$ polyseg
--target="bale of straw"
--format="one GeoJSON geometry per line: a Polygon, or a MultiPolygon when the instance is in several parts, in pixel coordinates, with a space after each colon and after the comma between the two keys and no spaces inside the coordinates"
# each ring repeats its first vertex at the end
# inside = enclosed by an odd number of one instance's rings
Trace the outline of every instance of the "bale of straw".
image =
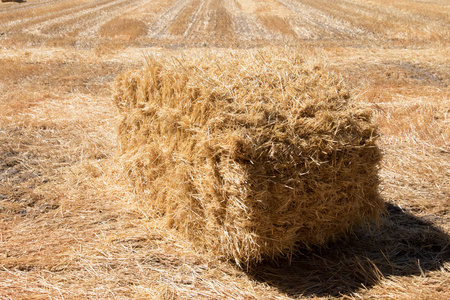
{"type": "Polygon", "coordinates": [[[118,133],[120,152],[143,209],[165,218],[168,225],[176,228],[208,252],[248,265],[263,259],[290,255],[295,248],[321,245],[345,234],[366,221],[376,218],[384,206],[377,193],[380,152],[376,145],[377,131],[370,121],[370,114],[352,104],[348,92],[341,81],[323,68],[299,55],[285,51],[261,50],[254,52],[241,51],[171,59],[151,59],[145,68],[124,73],[116,78],[114,99],[122,118],[118,133]]]}

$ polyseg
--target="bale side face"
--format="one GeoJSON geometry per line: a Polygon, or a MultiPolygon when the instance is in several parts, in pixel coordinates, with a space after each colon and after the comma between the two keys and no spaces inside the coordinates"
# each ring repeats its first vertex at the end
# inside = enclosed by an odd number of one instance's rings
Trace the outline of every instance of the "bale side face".
{"type": "Polygon", "coordinates": [[[126,168],[145,208],[167,218],[168,224],[177,228],[197,244],[209,251],[246,264],[290,254],[295,247],[319,245],[340,236],[366,221],[377,217],[383,206],[377,194],[378,181],[377,174],[380,153],[375,143],[377,135],[368,113],[353,107],[342,83],[324,69],[308,62],[298,55],[284,52],[259,51],[255,52],[235,52],[190,59],[166,61],[153,61],[144,69],[123,74],[116,79],[115,101],[122,117],[119,129],[119,144],[126,168]]]}

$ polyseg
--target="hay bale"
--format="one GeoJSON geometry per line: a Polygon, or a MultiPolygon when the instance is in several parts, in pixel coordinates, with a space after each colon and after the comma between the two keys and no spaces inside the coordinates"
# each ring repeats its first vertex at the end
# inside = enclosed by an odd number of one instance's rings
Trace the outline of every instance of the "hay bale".
{"type": "Polygon", "coordinates": [[[178,59],[152,59],[144,69],[131,71],[118,76],[115,85],[115,101],[122,118],[118,133],[120,150],[126,169],[140,199],[140,204],[147,210],[165,217],[169,224],[193,240],[198,247],[244,264],[250,264],[265,258],[274,258],[291,254],[296,247],[320,245],[343,235],[366,221],[377,217],[383,206],[377,192],[378,183],[377,170],[381,154],[375,143],[377,130],[370,122],[370,114],[352,105],[347,91],[341,81],[321,67],[294,53],[262,50],[255,52],[230,52],[178,59]]]}

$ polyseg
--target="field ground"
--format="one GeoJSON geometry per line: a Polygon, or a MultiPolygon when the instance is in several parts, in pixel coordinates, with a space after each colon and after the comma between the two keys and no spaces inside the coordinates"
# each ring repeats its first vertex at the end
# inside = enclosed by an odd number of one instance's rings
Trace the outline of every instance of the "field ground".
{"type": "Polygon", "coordinates": [[[276,299],[341,297],[347,299],[449,299],[450,285],[450,2],[445,0],[371,0],[229,0],[28,0],[0,3],[0,299],[276,299]],[[292,263],[280,261],[278,265],[261,264],[253,270],[243,271],[230,264],[190,250],[192,246],[173,232],[160,231],[157,220],[150,219],[133,204],[133,191],[125,187],[115,158],[117,113],[111,102],[111,84],[119,72],[144,65],[146,55],[200,55],[205,51],[245,51],[264,46],[290,48],[323,62],[343,78],[358,104],[372,109],[382,134],[380,146],[385,154],[381,170],[381,195],[388,204],[388,212],[377,231],[370,233],[362,231],[323,250],[302,251],[292,259],[292,263]]]}

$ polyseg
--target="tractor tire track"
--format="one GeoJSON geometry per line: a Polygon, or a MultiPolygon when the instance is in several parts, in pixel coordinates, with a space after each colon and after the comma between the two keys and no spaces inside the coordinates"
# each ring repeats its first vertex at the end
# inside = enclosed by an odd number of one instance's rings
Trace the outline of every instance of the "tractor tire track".
{"type": "Polygon", "coordinates": [[[206,14],[207,21],[205,23],[205,31],[209,33],[219,40],[228,40],[232,41],[236,38],[235,34],[236,32],[235,25],[232,18],[230,11],[225,5],[227,1],[221,0],[213,0],[210,4],[209,8],[206,14]]]}
{"type": "Polygon", "coordinates": [[[56,35],[60,35],[64,33],[78,33],[87,31],[91,32],[96,31],[106,22],[120,15],[122,17],[127,15],[131,12],[142,8],[151,5],[153,1],[151,0],[147,0],[143,1],[129,3],[129,1],[122,1],[115,4],[111,3],[107,5],[90,10],[69,15],[65,18],[59,20],[55,20],[54,24],[45,24],[41,29],[41,34],[56,35]],[[101,15],[104,18],[100,18],[101,15]]]}
{"type": "Polygon", "coordinates": [[[226,1],[225,6],[232,16],[235,31],[236,35],[240,37],[240,39],[245,40],[250,40],[257,35],[261,35],[261,32],[257,32],[251,29],[251,22],[246,14],[242,10],[242,8],[236,0],[226,1]]]}
{"type": "MultiPolygon", "coordinates": [[[[220,41],[220,44],[229,43],[233,42],[235,39],[235,33],[233,21],[230,13],[224,5],[225,0],[207,0],[200,3],[190,19],[182,35],[188,40],[195,43],[202,43],[206,38],[214,44],[220,41]]],[[[183,22],[181,18],[179,22],[183,22]]]]}
{"type": "MultiPolygon", "coordinates": [[[[208,0],[204,1],[200,0],[201,1],[194,2],[192,6],[193,6],[194,9],[196,5],[199,8],[195,9],[195,10],[193,14],[188,14],[190,13],[185,14],[188,16],[191,15],[190,20],[186,25],[183,34],[181,35],[185,37],[189,36],[193,37],[192,31],[198,32],[205,31],[198,28],[203,24],[200,24],[201,17],[205,12],[205,8],[209,7],[208,6],[207,2],[211,2],[208,0]]],[[[181,25],[183,21],[182,15],[179,16],[181,25]]],[[[174,21],[176,22],[179,20],[177,19],[174,21]]]]}
{"type": "MultiPolygon", "coordinates": [[[[98,19],[96,20],[100,14],[110,13],[114,6],[116,10],[127,6],[129,1],[123,0],[117,0],[115,1],[106,1],[96,2],[95,5],[91,5],[88,7],[81,7],[74,9],[71,13],[70,11],[63,15],[46,21],[41,22],[33,26],[28,27],[23,31],[25,32],[38,35],[46,35],[63,34],[72,29],[67,25],[71,25],[71,20],[81,20],[86,17],[90,17],[91,23],[98,23],[98,19]]],[[[79,24],[78,28],[83,25],[84,24],[79,24]]]]}
{"type": "Polygon", "coordinates": [[[18,29],[14,26],[24,27],[19,25],[25,24],[24,26],[28,24],[32,25],[34,21],[38,22],[47,18],[51,18],[52,15],[61,15],[79,7],[87,7],[91,5],[96,5],[97,1],[93,4],[92,2],[76,0],[65,0],[61,1],[56,1],[46,5],[40,5],[36,8],[27,6],[22,10],[18,13],[13,11],[9,11],[5,13],[0,13],[0,25],[9,28],[18,29]]]}
{"type": "Polygon", "coordinates": [[[265,7],[269,9],[270,8],[265,1],[250,0],[250,1],[244,0],[233,0],[231,5],[232,5],[235,17],[236,31],[240,31],[245,33],[242,37],[244,38],[243,41],[248,40],[265,41],[273,41],[277,39],[278,35],[277,33],[272,31],[264,25],[261,21],[261,16],[258,8],[253,8],[249,9],[249,6],[252,7],[251,3],[258,3],[255,7],[261,6],[265,7]]]}
{"type": "Polygon", "coordinates": [[[150,31],[150,36],[154,39],[159,40],[163,38],[166,34],[174,20],[178,18],[178,17],[188,4],[189,4],[190,0],[178,0],[167,10],[159,16],[159,20],[152,25],[150,31]]]}
{"type": "Polygon", "coordinates": [[[296,14],[301,23],[305,23],[312,33],[311,36],[317,39],[330,38],[344,39],[367,37],[369,36],[368,32],[358,28],[356,28],[349,23],[343,20],[337,19],[321,10],[312,7],[299,1],[287,0],[275,0],[296,14]]]}
{"type": "Polygon", "coordinates": [[[72,14],[78,12],[91,9],[103,3],[107,3],[111,1],[105,0],[79,4],[67,3],[65,2],[61,4],[61,9],[57,6],[51,5],[47,7],[43,7],[41,13],[30,12],[26,15],[27,17],[17,19],[4,24],[9,30],[8,31],[20,32],[25,31],[29,32],[46,22],[50,21],[54,19],[64,17],[72,14]]]}

